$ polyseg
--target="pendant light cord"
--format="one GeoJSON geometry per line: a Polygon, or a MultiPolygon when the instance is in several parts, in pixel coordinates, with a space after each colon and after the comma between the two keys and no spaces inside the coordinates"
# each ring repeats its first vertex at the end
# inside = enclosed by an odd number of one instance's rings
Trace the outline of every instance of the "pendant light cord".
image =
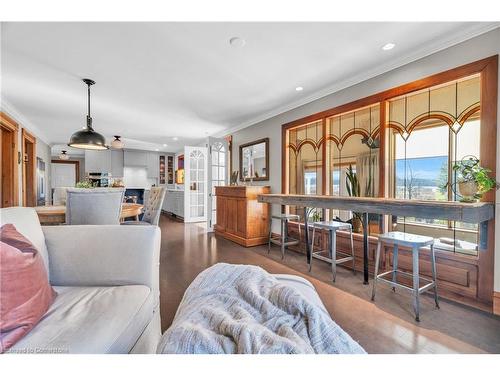
{"type": "Polygon", "coordinates": [[[90,85],[88,82],[87,86],[88,84],[88,117],[92,117],[90,115],[90,85]]]}

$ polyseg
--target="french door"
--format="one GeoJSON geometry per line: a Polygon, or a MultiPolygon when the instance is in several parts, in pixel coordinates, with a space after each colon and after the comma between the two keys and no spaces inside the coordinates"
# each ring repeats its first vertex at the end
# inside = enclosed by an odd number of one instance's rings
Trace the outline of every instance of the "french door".
{"type": "Polygon", "coordinates": [[[217,203],[216,205],[215,186],[223,186],[228,184],[228,168],[229,162],[228,141],[222,138],[215,138],[209,137],[208,140],[207,146],[209,154],[208,161],[208,184],[207,209],[208,216],[207,221],[207,231],[212,232],[216,223],[216,211],[217,203]]]}
{"type": "Polygon", "coordinates": [[[184,155],[185,155],[185,203],[184,222],[202,222],[207,220],[207,162],[207,155],[208,151],[206,147],[190,147],[186,146],[184,155]]]}

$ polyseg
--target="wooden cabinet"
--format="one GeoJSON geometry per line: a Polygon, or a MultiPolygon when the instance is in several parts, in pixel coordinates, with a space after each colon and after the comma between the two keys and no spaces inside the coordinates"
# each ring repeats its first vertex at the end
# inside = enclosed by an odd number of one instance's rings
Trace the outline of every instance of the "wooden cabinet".
{"type": "Polygon", "coordinates": [[[217,220],[214,227],[215,233],[246,247],[259,245],[267,243],[268,239],[269,221],[269,205],[265,203],[260,203],[256,201],[259,194],[266,194],[270,193],[270,186],[215,186],[216,204],[216,216],[217,220]]]}

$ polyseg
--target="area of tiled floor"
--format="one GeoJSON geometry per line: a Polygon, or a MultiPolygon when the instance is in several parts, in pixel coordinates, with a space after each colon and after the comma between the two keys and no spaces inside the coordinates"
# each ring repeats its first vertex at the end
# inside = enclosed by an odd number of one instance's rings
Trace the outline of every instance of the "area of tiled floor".
{"type": "Polygon", "coordinates": [[[500,353],[500,318],[496,316],[446,300],[441,300],[441,309],[436,309],[431,297],[425,296],[421,297],[421,323],[414,322],[410,295],[402,291],[392,292],[388,287],[383,285],[377,289],[377,303],[370,302],[371,286],[362,285],[362,274],[353,275],[349,270],[339,267],[335,285],[331,281],[331,270],[330,265],[318,260],[313,260],[313,270],[309,274],[304,256],[290,251],[282,262],[279,249],[275,246],[269,256],[267,252],[267,246],[245,248],[227,240],[206,233],[203,226],[198,224],[184,224],[162,215],[160,222],[162,237],[160,268],[162,329],[167,329],[173,319],[176,310],[185,290],[195,277],[204,269],[218,262],[259,265],[271,273],[289,273],[304,277],[313,283],[330,314],[335,321],[370,353],[500,353]]]}

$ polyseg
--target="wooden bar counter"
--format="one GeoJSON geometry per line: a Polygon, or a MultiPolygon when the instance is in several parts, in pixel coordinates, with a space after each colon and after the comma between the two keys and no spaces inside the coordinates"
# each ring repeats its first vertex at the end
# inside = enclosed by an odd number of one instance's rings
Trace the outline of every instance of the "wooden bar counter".
{"type": "Polygon", "coordinates": [[[257,196],[261,194],[270,194],[270,186],[219,186],[215,188],[215,194],[217,198],[217,221],[214,227],[216,234],[246,247],[261,245],[268,243],[269,229],[269,205],[266,203],[258,203],[257,196]]]}

